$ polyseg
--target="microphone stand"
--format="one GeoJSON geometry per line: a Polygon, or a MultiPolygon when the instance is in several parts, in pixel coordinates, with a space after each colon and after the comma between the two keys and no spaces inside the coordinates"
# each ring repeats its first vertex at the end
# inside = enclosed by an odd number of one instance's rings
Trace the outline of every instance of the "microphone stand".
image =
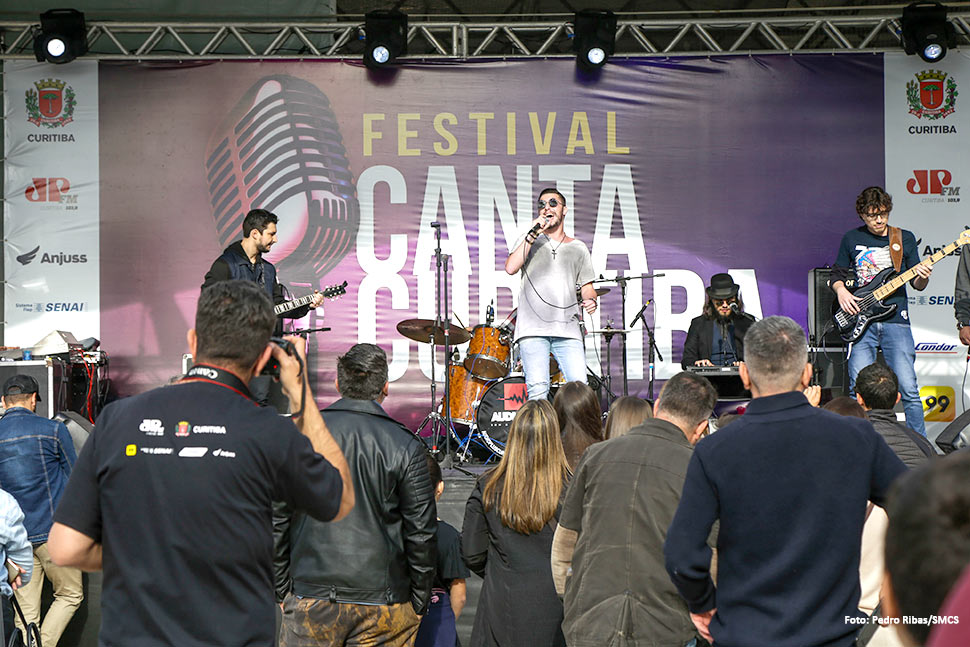
{"type": "Polygon", "coordinates": [[[663,359],[658,347],[656,345],[654,332],[648,324],[644,315],[646,309],[653,300],[648,300],[630,325],[631,329],[638,319],[642,322],[648,336],[648,388],[649,398],[652,402],[654,398],[655,366],[655,355],[662,363],[663,359]]]}
{"type": "MultiPolygon", "coordinates": [[[[593,282],[615,282],[620,286],[621,296],[621,323],[626,320],[626,312],[625,308],[627,283],[633,280],[662,277],[663,273],[652,273],[623,277],[623,270],[618,270],[616,278],[593,282]]],[[[623,395],[628,395],[628,372],[626,335],[621,335],[621,342],[623,381],[623,395]]],[[[648,332],[651,350],[650,359],[650,387],[651,401],[653,398],[653,386],[655,367],[652,352],[656,346],[652,330],[646,324],[644,319],[644,325],[648,332]]],[[[660,361],[663,361],[661,356],[660,361]]],[[[642,312],[640,318],[642,319],[642,312]]]]}
{"type": "Polygon", "coordinates": [[[296,330],[290,331],[289,334],[302,336],[306,336],[310,333],[321,332],[327,332],[332,329],[329,327],[319,327],[310,329],[296,330]]]}

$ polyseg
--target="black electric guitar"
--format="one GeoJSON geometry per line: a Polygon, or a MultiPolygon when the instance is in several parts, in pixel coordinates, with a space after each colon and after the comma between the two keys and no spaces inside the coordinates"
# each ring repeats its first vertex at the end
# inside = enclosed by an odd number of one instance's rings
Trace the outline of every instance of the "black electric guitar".
{"type": "MultiPolygon", "coordinates": [[[[897,275],[892,267],[885,269],[878,274],[867,284],[854,290],[849,288],[853,295],[861,299],[857,303],[859,310],[858,314],[849,314],[840,307],[837,298],[833,302],[833,319],[841,338],[847,343],[855,342],[863,335],[871,324],[892,317],[897,310],[898,304],[884,304],[883,300],[917,275],[914,267],[897,275]]],[[[957,240],[921,261],[918,265],[931,266],[963,245],[970,243],[970,230],[965,230],[957,240]]]]}
{"type": "MultiPolygon", "coordinates": [[[[316,294],[308,294],[308,295],[280,303],[274,307],[274,311],[277,316],[309,304],[314,300],[316,294]]],[[[320,292],[326,299],[334,299],[345,294],[348,282],[344,281],[342,284],[330,286],[320,292]]]]}

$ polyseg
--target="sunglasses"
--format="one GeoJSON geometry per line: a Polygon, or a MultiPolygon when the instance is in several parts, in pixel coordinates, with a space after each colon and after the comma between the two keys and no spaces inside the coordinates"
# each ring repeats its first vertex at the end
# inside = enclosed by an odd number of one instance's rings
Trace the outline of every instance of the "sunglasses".
{"type": "Polygon", "coordinates": [[[548,202],[544,200],[538,200],[538,205],[539,209],[545,208],[547,205],[554,208],[561,204],[555,198],[551,198],[548,202]]]}
{"type": "Polygon", "coordinates": [[[736,303],[737,302],[735,298],[728,299],[712,299],[715,306],[721,305],[723,304],[728,305],[732,303],[736,303]]]}

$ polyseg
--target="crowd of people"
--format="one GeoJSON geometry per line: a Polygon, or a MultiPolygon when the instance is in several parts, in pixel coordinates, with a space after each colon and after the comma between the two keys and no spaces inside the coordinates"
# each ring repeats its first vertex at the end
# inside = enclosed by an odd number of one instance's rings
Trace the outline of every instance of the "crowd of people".
{"type": "MultiPolygon", "coordinates": [[[[500,460],[475,481],[460,530],[438,518],[436,502],[446,488],[440,467],[421,439],[386,413],[382,405],[390,390],[387,355],[375,344],[357,343],[336,360],[338,400],[318,411],[307,374],[304,344],[299,337],[280,337],[274,304],[283,298],[272,266],[261,257],[276,241],[276,216],[258,209],[246,216],[242,240],[226,249],[209,270],[187,340],[196,364],[175,383],[107,405],[79,454],[65,425],[35,415],[41,389],[30,376],[13,376],[3,386],[4,417],[0,418],[0,549],[10,576],[0,584],[4,623],[9,625],[11,595],[16,595],[28,624],[39,623],[44,646],[54,646],[81,600],[81,571],[103,571],[101,646],[368,645],[454,647],[472,572],[483,579],[470,639],[475,647],[518,645],[591,647],[605,645],[756,647],[966,645],[970,611],[970,452],[938,458],[913,410],[909,320],[883,322],[862,334],[851,368],[853,394],[819,406],[804,330],[788,317],[751,318],[730,274],[712,276],[704,312],[690,325],[684,367],[734,366],[751,399],[744,411],[711,424],[718,397],[709,380],[687,370],[667,379],[655,404],[630,396],[614,399],[604,424],[598,397],[585,381],[580,324],[597,306],[588,249],[564,233],[565,197],[554,188],[541,191],[538,217],[505,263],[507,272],[523,274],[517,335],[529,397],[515,413],[500,460]],[[554,355],[568,380],[549,400],[549,354],[554,355]],[[40,623],[39,596],[44,577],[53,584],[54,601],[40,623]],[[274,384],[291,415],[281,416],[266,404],[274,384]],[[907,424],[898,423],[893,410],[902,397],[907,424]],[[873,362],[880,344],[890,366],[873,362]],[[260,379],[268,365],[278,378],[260,379]]],[[[862,192],[856,206],[864,226],[845,235],[839,257],[846,267],[834,288],[846,313],[861,306],[845,284],[886,268],[917,267],[910,233],[888,227],[891,198],[875,186],[862,192]],[[900,250],[872,253],[873,246],[898,242],[900,250]]],[[[912,286],[925,287],[929,267],[916,273],[912,286]]],[[[969,296],[958,301],[957,316],[970,312],[969,296]]]]}

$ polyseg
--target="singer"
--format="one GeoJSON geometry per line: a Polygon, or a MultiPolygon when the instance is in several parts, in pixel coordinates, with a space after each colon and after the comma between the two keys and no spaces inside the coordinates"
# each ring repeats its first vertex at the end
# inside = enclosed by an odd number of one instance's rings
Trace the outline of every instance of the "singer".
{"type": "Polygon", "coordinates": [[[592,285],[594,277],[589,250],[583,242],[567,236],[564,230],[564,218],[567,211],[564,196],[554,188],[541,190],[538,201],[538,215],[529,231],[510,254],[505,264],[505,271],[511,275],[521,272],[521,279],[515,337],[522,363],[529,400],[546,398],[549,391],[550,352],[555,357],[567,381],[586,382],[586,362],[581,324],[584,310],[590,314],[597,310],[596,292],[592,285]],[[582,301],[577,302],[576,294],[578,285],[582,301]]]}
{"type": "Polygon", "coordinates": [[[743,339],[748,329],[755,320],[754,317],[744,312],[744,305],[739,293],[740,288],[728,273],[719,273],[711,276],[710,285],[706,290],[707,298],[701,315],[692,320],[685,341],[682,358],[682,367],[695,366],[725,366],[738,365],[743,358],[743,339]]]}

